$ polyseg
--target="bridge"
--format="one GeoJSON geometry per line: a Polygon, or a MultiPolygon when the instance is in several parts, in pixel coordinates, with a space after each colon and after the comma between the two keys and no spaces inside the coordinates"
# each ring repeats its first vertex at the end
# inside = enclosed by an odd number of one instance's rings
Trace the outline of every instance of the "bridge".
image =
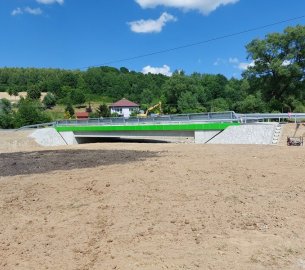
{"type": "MultiPolygon", "coordinates": [[[[49,126],[53,126],[57,133],[66,144],[74,144],[108,140],[133,139],[144,140],[192,142],[199,143],[208,143],[229,127],[234,127],[244,125],[255,124],[272,120],[281,121],[285,119],[289,119],[295,121],[305,118],[305,113],[296,113],[242,114],[238,114],[232,111],[226,112],[189,114],[171,115],[166,115],[144,118],[137,117],[125,118],[99,118],[83,120],[60,120],[52,123],[48,123],[49,126]]],[[[273,133],[274,126],[270,128],[269,134],[273,133]]],[[[56,137],[55,134],[51,135],[56,137]]]]}
{"type": "Polygon", "coordinates": [[[223,112],[219,113],[207,113],[195,114],[173,115],[158,116],[145,118],[108,118],[81,120],[63,120],[55,122],[55,129],[64,139],[69,144],[88,142],[98,138],[143,139],[152,139],[162,141],[181,141],[194,140],[199,143],[204,143],[209,140],[228,127],[234,125],[240,125],[239,121],[234,112],[223,112]]]}

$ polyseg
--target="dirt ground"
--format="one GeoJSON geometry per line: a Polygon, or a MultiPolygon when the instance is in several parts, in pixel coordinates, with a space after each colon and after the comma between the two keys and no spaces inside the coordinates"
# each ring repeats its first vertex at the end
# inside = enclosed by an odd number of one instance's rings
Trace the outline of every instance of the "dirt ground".
{"type": "MultiPolygon", "coordinates": [[[[0,159],[0,269],[55,269],[81,270],[90,269],[137,269],[142,270],[177,269],[305,269],[305,148],[280,146],[234,146],[179,144],[99,144],[47,149],[31,146],[5,149],[4,137],[1,133],[0,140],[2,144],[0,159]]],[[[11,135],[10,141],[15,141],[11,135]]]]}
{"type": "Polygon", "coordinates": [[[299,123],[297,124],[288,124],[283,126],[281,137],[280,145],[286,145],[287,143],[287,137],[304,137],[305,139],[305,123],[299,123]]]}

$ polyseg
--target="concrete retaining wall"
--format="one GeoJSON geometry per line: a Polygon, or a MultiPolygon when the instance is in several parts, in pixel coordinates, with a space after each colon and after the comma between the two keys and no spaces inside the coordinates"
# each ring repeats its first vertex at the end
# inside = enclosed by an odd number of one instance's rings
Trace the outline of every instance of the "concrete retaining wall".
{"type": "Polygon", "coordinates": [[[77,139],[76,141],[75,136],[73,132],[60,132],[59,134],[61,135],[67,145],[71,145],[78,144],[77,139]]]}
{"type": "Polygon", "coordinates": [[[34,139],[37,144],[44,146],[55,146],[66,145],[66,143],[64,140],[57,131],[53,128],[45,128],[43,129],[39,129],[30,134],[29,137],[34,139]]]}
{"type": "Polygon", "coordinates": [[[265,145],[272,144],[274,134],[277,124],[271,123],[260,123],[258,124],[253,124],[237,126],[233,126],[229,127],[209,142],[209,144],[258,144],[265,145]]]}
{"type": "Polygon", "coordinates": [[[198,144],[204,144],[206,143],[218,134],[221,132],[219,131],[195,131],[195,143],[198,144]]]}

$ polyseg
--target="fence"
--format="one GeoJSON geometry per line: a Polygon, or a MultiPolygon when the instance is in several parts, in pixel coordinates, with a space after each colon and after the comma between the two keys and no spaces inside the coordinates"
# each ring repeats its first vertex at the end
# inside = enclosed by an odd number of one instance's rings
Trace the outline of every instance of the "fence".
{"type": "Polygon", "coordinates": [[[179,123],[202,122],[239,122],[238,118],[233,111],[228,111],[230,112],[210,113],[187,114],[155,116],[144,118],[138,117],[122,118],[124,117],[114,118],[99,118],[79,120],[64,120],[56,121],[56,126],[65,125],[133,125],[146,124],[179,123]]]}

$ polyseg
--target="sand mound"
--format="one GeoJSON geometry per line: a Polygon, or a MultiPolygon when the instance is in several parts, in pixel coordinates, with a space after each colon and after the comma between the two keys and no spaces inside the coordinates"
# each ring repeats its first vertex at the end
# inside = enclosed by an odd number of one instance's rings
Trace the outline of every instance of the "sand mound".
{"type": "Polygon", "coordinates": [[[29,135],[32,134],[33,130],[26,130],[21,131],[9,130],[1,130],[0,128],[0,153],[3,152],[11,152],[23,150],[27,150],[40,149],[40,148],[35,142],[33,139],[29,138],[29,135]]]}

